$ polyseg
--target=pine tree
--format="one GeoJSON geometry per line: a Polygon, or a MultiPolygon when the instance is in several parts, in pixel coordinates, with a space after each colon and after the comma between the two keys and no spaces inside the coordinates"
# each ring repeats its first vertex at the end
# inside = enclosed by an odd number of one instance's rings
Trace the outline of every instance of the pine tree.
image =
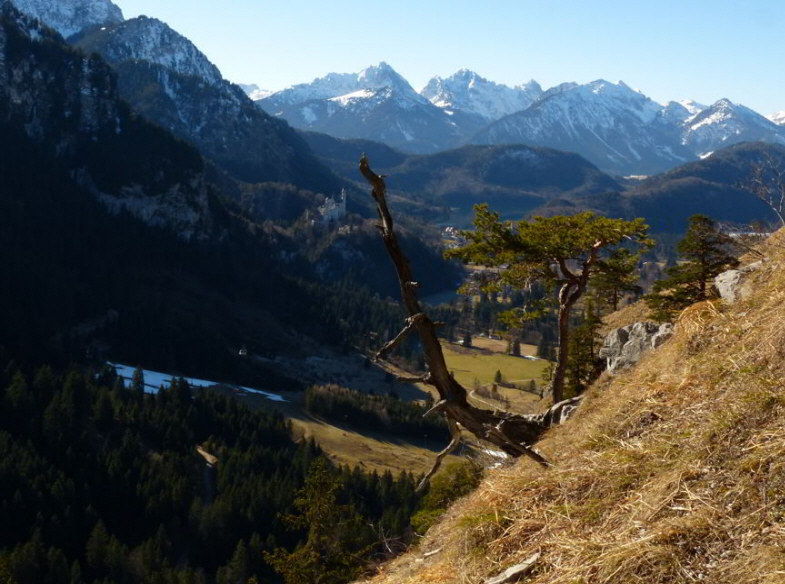
{"type": "Polygon", "coordinates": [[[467,241],[467,245],[446,251],[446,256],[498,268],[496,285],[527,289],[535,282],[539,282],[558,294],[557,312],[559,353],[551,385],[554,404],[563,400],[563,394],[569,343],[571,310],[586,291],[591,279],[604,270],[601,255],[632,243],[646,249],[651,243],[646,236],[648,228],[640,217],[631,221],[603,217],[590,212],[579,213],[571,216],[535,217],[530,221],[501,221],[498,213],[489,210],[487,204],[475,206],[474,231],[461,232],[467,241]]]}
{"type": "Polygon", "coordinates": [[[611,310],[616,312],[620,300],[625,293],[640,293],[642,289],[637,284],[639,277],[636,269],[640,256],[625,248],[619,248],[612,251],[608,258],[600,260],[599,264],[600,268],[592,280],[591,287],[598,302],[610,306],[611,310]]]}
{"type": "MultiPolygon", "coordinates": [[[[339,584],[352,579],[358,572],[359,558],[368,550],[363,542],[364,524],[351,506],[338,504],[340,481],[324,458],[318,458],[313,462],[304,486],[298,493],[294,503],[295,509],[301,514],[285,518],[292,528],[308,528],[306,543],[291,553],[279,547],[272,553],[265,554],[266,559],[283,578],[286,584],[339,584]]],[[[380,498],[385,499],[384,488],[380,498]]],[[[388,483],[393,481],[390,474],[388,483]]]]}
{"type": "Polygon", "coordinates": [[[597,350],[600,338],[598,332],[601,325],[601,320],[594,310],[593,302],[588,301],[581,324],[575,328],[570,341],[567,373],[566,394],[568,398],[582,393],[588,384],[592,382],[599,371],[597,350]]]}
{"type": "Polygon", "coordinates": [[[715,221],[704,215],[694,215],[690,217],[688,231],[677,247],[681,257],[688,261],[666,269],[667,278],[660,280],[654,284],[652,293],[645,298],[654,318],[659,321],[669,321],[674,314],[690,305],[707,299],[713,278],[720,273],[739,264],[738,260],[728,252],[728,237],[718,231],[715,221]]]}
{"type": "Polygon", "coordinates": [[[140,394],[140,395],[144,393],[145,382],[144,379],[144,372],[141,367],[137,367],[134,371],[131,383],[131,389],[140,394]]]}

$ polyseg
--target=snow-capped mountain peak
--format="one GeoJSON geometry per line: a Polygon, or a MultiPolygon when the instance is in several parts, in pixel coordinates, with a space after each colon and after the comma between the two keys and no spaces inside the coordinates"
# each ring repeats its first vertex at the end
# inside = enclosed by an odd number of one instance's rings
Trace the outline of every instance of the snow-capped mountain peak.
{"type": "Polygon", "coordinates": [[[84,29],[92,26],[117,24],[124,20],[121,9],[109,0],[9,0],[22,12],[37,19],[58,31],[63,37],[67,38],[84,29]]]}
{"type": "Polygon", "coordinates": [[[541,87],[533,80],[513,88],[490,81],[468,69],[461,69],[448,78],[433,77],[419,93],[436,106],[450,111],[458,110],[479,116],[488,121],[492,121],[528,107],[543,93],[541,87]]]}
{"type": "Polygon", "coordinates": [[[390,87],[408,92],[414,92],[409,83],[388,64],[383,61],[376,66],[371,66],[363,70],[357,74],[357,83],[363,89],[379,89],[385,87],[390,87]]]}
{"type": "Polygon", "coordinates": [[[598,108],[616,112],[626,112],[636,115],[642,122],[647,124],[654,121],[663,107],[638,91],[634,90],[621,81],[616,84],[602,79],[598,79],[587,84],[574,87],[561,92],[565,99],[572,101],[576,100],[593,104],[596,112],[598,108]]]}
{"type": "Polygon", "coordinates": [[[687,119],[684,123],[682,143],[690,148],[701,156],[734,143],[761,140],[785,145],[785,133],[782,128],[769,119],[742,105],[734,103],[727,98],[723,98],[687,119]]]}
{"type": "Polygon", "coordinates": [[[411,87],[407,81],[385,62],[381,62],[377,65],[368,67],[356,73],[330,73],[309,83],[297,84],[273,93],[262,99],[264,103],[263,107],[268,108],[272,111],[277,111],[286,106],[313,100],[327,100],[353,94],[365,90],[374,91],[389,87],[395,91],[410,98],[419,99],[418,95],[411,87]]]}
{"type": "Polygon", "coordinates": [[[246,94],[253,101],[257,101],[266,97],[274,93],[273,91],[262,89],[256,84],[241,84],[237,84],[246,94]]]}
{"type": "Polygon", "coordinates": [[[694,158],[690,152],[680,145],[676,136],[670,136],[657,122],[664,107],[624,83],[613,83],[601,78],[585,84],[566,83],[547,91],[529,108],[505,117],[493,123],[474,137],[473,141],[482,144],[524,143],[578,152],[601,168],[620,174],[650,174],[694,158]]]}

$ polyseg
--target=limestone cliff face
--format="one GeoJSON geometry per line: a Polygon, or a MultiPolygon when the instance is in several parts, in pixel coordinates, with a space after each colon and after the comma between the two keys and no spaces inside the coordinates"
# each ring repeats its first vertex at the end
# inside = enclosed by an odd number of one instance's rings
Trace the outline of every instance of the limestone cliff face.
{"type": "Polygon", "coordinates": [[[69,48],[59,35],[36,20],[19,12],[8,1],[0,4],[0,122],[10,129],[20,130],[69,170],[73,179],[89,190],[113,212],[127,211],[151,225],[172,227],[183,237],[207,237],[210,231],[211,221],[202,160],[198,153],[159,130],[135,118],[120,97],[114,71],[99,57],[86,55],[69,48]]]}
{"type": "Polygon", "coordinates": [[[66,38],[88,27],[116,24],[123,21],[123,15],[121,9],[109,0],[10,0],[20,11],[39,20],[58,31],[62,36],[66,38]]]}
{"type": "Polygon", "coordinates": [[[607,370],[612,373],[633,365],[640,361],[645,352],[658,347],[672,336],[673,325],[669,323],[658,324],[651,322],[638,322],[612,331],[605,339],[599,354],[600,357],[606,360],[607,370]]]}
{"type": "MultiPolygon", "coordinates": [[[[516,581],[531,584],[603,583],[622,584],[641,582],[684,584],[692,582],[771,584],[782,582],[785,571],[785,381],[785,232],[779,231],[760,247],[765,260],[743,275],[745,293],[730,303],[719,299],[688,307],[675,322],[671,339],[641,354],[638,363],[601,377],[589,391],[577,413],[562,426],[552,429],[536,447],[555,464],[546,471],[523,459],[511,467],[489,471],[477,491],[456,503],[409,553],[382,567],[377,575],[362,582],[377,584],[482,583],[516,581]],[[519,569],[520,579],[504,580],[519,569]]],[[[634,337],[650,343],[660,331],[656,325],[637,324],[626,328],[627,343],[619,336],[617,345],[623,347],[634,337]]]]}

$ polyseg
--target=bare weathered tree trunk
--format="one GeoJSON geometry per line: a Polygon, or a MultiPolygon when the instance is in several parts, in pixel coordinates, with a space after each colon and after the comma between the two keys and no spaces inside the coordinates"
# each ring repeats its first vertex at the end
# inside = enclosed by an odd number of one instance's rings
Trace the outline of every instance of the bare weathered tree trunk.
{"type": "Polygon", "coordinates": [[[780,221],[780,225],[785,226],[785,171],[782,160],[777,160],[771,155],[764,155],[763,161],[753,165],[749,178],[739,186],[750,192],[771,208],[780,221]]]}
{"type": "MultiPolygon", "coordinates": [[[[420,335],[429,372],[416,380],[430,384],[437,389],[440,399],[428,413],[443,412],[450,421],[458,424],[479,438],[496,446],[513,457],[528,456],[544,466],[548,466],[547,461],[531,447],[552,424],[558,422],[562,408],[576,402],[577,398],[556,404],[546,413],[535,415],[523,415],[477,408],[468,402],[466,390],[450,374],[445,361],[435,325],[420,307],[417,292],[419,285],[413,278],[408,260],[400,248],[394,229],[393,220],[386,203],[386,186],[383,178],[372,171],[365,156],[360,160],[360,170],[373,188],[372,194],[376,202],[380,221],[377,226],[397,273],[403,300],[409,316],[405,328],[398,336],[379,351],[376,357],[382,357],[405,338],[409,333],[416,330],[420,335]]],[[[438,462],[447,454],[446,449],[439,457],[438,462]]],[[[452,444],[458,443],[454,436],[452,444]]]]}

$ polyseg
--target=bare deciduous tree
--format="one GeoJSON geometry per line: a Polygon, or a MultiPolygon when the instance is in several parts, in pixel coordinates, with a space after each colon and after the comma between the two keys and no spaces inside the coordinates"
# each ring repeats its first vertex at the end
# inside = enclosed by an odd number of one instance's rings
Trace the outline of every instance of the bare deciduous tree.
{"type": "Polygon", "coordinates": [[[749,176],[741,185],[743,189],[751,193],[771,208],[778,218],[781,225],[785,227],[785,171],[782,158],[777,159],[769,153],[764,153],[760,161],[752,165],[749,176]]]}

